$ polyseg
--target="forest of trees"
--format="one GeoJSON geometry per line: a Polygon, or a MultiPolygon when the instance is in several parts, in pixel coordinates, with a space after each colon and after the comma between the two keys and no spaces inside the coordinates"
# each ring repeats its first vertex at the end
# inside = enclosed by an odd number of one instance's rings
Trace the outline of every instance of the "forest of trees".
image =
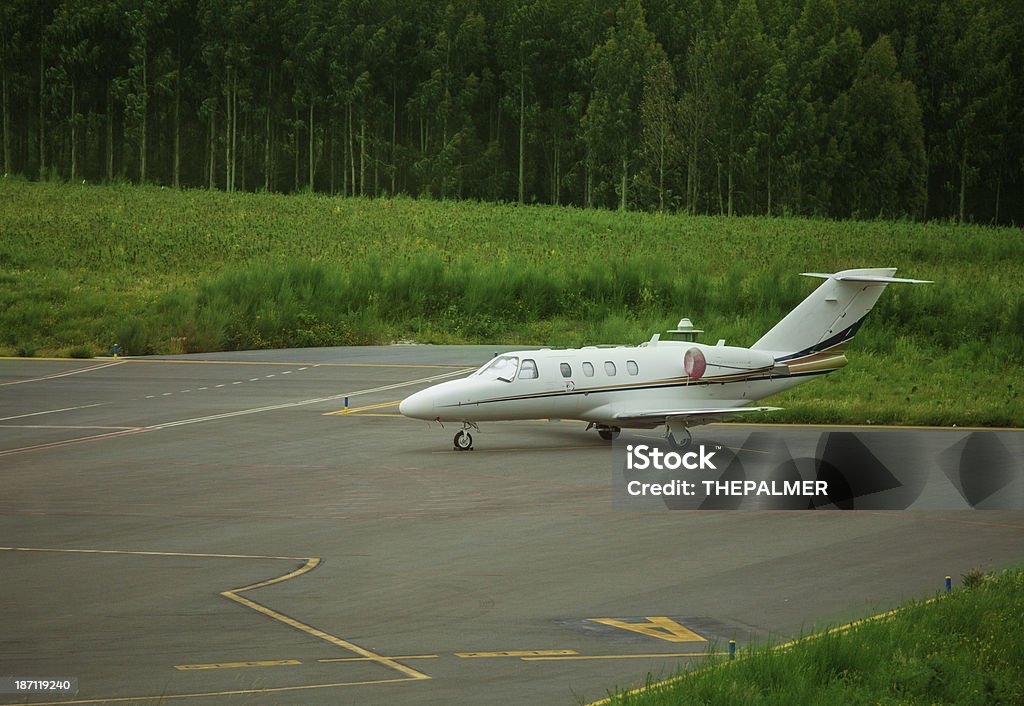
{"type": "Polygon", "coordinates": [[[813,215],[840,218],[907,218],[1021,224],[1024,215],[1024,3],[987,0],[348,0],[4,0],[0,5],[3,173],[37,179],[119,181],[234,190],[301,191],[370,196],[391,194],[714,214],[813,215]]]}

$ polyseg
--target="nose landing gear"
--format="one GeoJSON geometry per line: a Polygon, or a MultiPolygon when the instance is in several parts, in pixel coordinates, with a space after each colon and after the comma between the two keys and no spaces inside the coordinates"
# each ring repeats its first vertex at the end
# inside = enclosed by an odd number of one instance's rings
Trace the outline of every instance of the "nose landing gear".
{"type": "Polygon", "coordinates": [[[454,450],[459,451],[466,451],[473,450],[473,440],[471,435],[468,430],[471,428],[479,428],[471,423],[464,423],[462,429],[455,434],[453,441],[454,450]]]}
{"type": "Polygon", "coordinates": [[[454,450],[463,451],[472,450],[472,446],[473,442],[471,434],[466,431],[461,430],[456,433],[453,440],[454,450]]]}

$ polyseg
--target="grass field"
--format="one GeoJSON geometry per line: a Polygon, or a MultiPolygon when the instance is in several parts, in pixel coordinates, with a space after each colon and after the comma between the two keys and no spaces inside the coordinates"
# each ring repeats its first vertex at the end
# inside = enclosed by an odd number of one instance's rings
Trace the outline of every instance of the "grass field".
{"type": "Polygon", "coordinates": [[[680,706],[703,704],[755,706],[805,704],[1024,704],[1024,573],[1015,571],[992,577],[972,571],[973,586],[958,589],[937,601],[908,605],[887,618],[862,622],[847,630],[830,632],[802,640],[785,649],[763,646],[744,652],[733,662],[713,657],[695,672],[636,694],[621,694],[610,700],[610,706],[680,706]]]}
{"type": "Polygon", "coordinates": [[[1024,426],[1024,373],[1024,235],[1021,230],[902,222],[841,222],[793,219],[695,217],[465,202],[184,191],[152,187],[71,185],[0,179],[0,355],[107,354],[115,342],[130,354],[414,341],[568,345],[640,342],[686,315],[707,332],[704,341],[749,345],[819,283],[797,273],[863,266],[896,266],[906,276],[935,280],[934,286],[889,287],[848,353],[851,365],[831,377],[772,399],[787,409],[771,419],[795,421],[1005,425],[1024,426]]]}

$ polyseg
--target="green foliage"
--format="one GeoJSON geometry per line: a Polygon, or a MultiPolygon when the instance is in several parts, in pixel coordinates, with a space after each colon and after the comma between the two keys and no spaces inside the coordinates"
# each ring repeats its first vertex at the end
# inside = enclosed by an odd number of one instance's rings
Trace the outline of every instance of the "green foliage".
{"type": "Polygon", "coordinates": [[[932,703],[1009,704],[1024,701],[1024,573],[1015,570],[978,582],[969,590],[956,590],[938,600],[905,606],[893,617],[862,622],[847,630],[808,636],[787,649],[755,646],[732,662],[710,656],[704,667],[667,683],[652,686],[646,693],[618,695],[610,701],[617,706],[684,706],[690,704],[749,704],[932,703]]]}
{"type": "Polygon", "coordinates": [[[643,341],[687,315],[709,332],[703,341],[750,345],[816,286],[798,272],[893,264],[910,276],[936,280],[933,286],[889,287],[851,347],[849,368],[772,399],[786,409],[773,420],[896,423],[1019,425],[1024,422],[1024,241],[1016,230],[901,222],[836,222],[801,219],[683,216],[405,199],[331,198],[313,194],[292,196],[0,181],[0,310],[0,353],[34,350],[50,355],[84,343],[93,351],[109,352],[117,342],[126,354],[419,341],[439,343],[475,342],[566,346],[643,341]]]}

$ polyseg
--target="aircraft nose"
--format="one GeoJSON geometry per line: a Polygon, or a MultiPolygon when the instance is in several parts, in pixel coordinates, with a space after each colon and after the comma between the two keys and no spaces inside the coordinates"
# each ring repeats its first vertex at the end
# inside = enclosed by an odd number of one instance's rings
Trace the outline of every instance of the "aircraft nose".
{"type": "Polygon", "coordinates": [[[423,390],[407,397],[400,403],[399,408],[400,413],[408,417],[420,419],[433,420],[435,416],[434,411],[434,402],[429,390],[423,390]]]}

